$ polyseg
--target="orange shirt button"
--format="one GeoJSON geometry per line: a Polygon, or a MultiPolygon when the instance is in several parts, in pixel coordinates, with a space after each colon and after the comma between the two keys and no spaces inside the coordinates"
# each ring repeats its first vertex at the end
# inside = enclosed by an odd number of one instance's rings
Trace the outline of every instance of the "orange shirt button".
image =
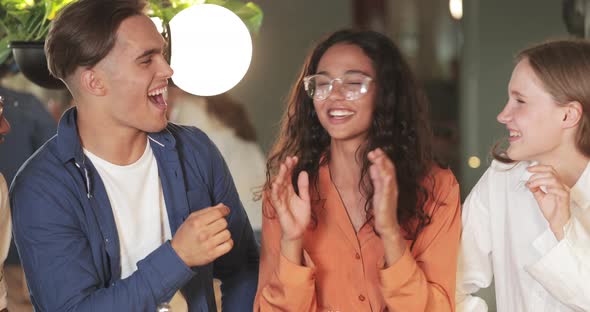
{"type": "Polygon", "coordinates": [[[359,253],[356,253],[355,256],[356,259],[360,259],[361,257],[359,253]]]}
{"type": "Polygon", "coordinates": [[[365,299],[365,297],[363,295],[359,295],[358,299],[361,301],[364,301],[365,299]]]}

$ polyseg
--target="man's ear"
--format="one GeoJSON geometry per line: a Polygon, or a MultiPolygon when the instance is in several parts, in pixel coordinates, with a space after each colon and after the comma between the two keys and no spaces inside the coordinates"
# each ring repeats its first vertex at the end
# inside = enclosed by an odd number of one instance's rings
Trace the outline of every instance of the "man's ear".
{"type": "Polygon", "coordinates": [[[582,118],[584,113],[583,111],[583,107],[581,103],[577,101],[571,101],[564,106],[562,121],[562,128],[571,128],[577,126],[580,122],[582,118]]]}
{"type": "Polygon", "coordinates": [[[80,77],[80,89],[81,89],[95,96],[104,96],[106,93],[106,89],[104,83],[101,78],[94,69],[90,68],[86,68],[81,70],[80,77]]]}

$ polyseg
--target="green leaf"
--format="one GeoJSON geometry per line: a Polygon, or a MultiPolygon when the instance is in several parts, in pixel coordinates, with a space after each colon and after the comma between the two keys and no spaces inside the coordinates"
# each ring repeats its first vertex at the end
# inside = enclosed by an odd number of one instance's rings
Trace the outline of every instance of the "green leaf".
{"type": "Polygon", "coordinates": [[[249,30],[253,35],[258,34],[260,28],[262,23],[263,17],[263,13],[259,6],[251,2],[244,3],[244,2],[236,0],[207,0],[206,3],[219,5],[224,7],[235,13],[246,25],[249,30]]]}
{"type": "Polygon", "coordinates": [[[249,2],[244,6],[236,13],[244,22],[252,34],[258,34],[263,20],[263,13],[260,7],[252,2],[249,2]]]}
{"type": "Polygon", "coordinates": [[[4,38],[0,40],[0,64],[2,64],[10,57],[12,52],[11,50],[8,46],[10,39],[10,37],[4,37],[4,38]]]}
{"type": "Polygon", "coordinates": [[[45,0],[46,14],[46,18],[49,20],[53,20],[59,11],[71,3],[76,1],[78,0],[45,0]]]}
{"type": "MultiPolygon", "coordinates": [[[[79,0],[0,0],[0,39],[0,63],[4,62],[10,57],[11,53],[7,46],[10,41],[43,41],[47,35],[51,22],[64,6],[79,0]]],[[[206,3],[216,4],[227,8],[241,18],[253,35],[258,34],[263,18],[262,10],[255,3],[236,0],[148,0],[149,6],[148,14],[153,17],[159,17],[165,25],[179,12],[191,6],[206,3]]]]}

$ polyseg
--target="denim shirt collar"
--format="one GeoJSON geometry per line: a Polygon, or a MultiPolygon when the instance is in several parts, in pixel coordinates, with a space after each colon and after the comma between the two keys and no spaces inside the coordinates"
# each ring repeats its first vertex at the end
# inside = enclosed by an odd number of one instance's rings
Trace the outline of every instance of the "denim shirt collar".
{"type": "MultiPolygon", "coordinates": [[[[58,153],[61,162],[65,164],[73,160],[76,166],[81,172],[85,181],[86,195],[89,198],[93,197],[94,187],[91,177],[92,169],[89,170],[88,164],[90,161],[85,157],[79,136],[77,125],[77,111],[76,107],[72,107],[64,113],[59,123],[56,137],[58,153]]],[[[167,128],[157,133],[149,133],[148,138],[156,159],[168,153],[162,153],[164,149],[173,150],[176,146],[176,141],[174,137],[167,128]]]]}
{"type": "Polygon", "coordinates": [[[81,144],[78,133],[77,124],[77,109],[74,107],[67,110],[62,116],[59,122],[58,126],[56,139],[57,141],[58,154],[62,163],[66,163],[74,159],[76,163],[83,162],[84,158],[83,150],[81,144]]]}
{"type": "MultiPolygon", "coordinates": [[[[59,156],[62,163],[67,163],[73,159],[77,164],[81,164],[85,163],[85,158],[79,136],[77,125],[77,111],[76,106],[67,110],[63,115],[59,123],[57,133],[57,143],[59,156]]],[[[166,129],[156,133],[149,133],[148,137],[151,143],[152,148],[159,147],[169,149],[175,149],[176,145],[176,141],[173,135],[166,129]]]]}

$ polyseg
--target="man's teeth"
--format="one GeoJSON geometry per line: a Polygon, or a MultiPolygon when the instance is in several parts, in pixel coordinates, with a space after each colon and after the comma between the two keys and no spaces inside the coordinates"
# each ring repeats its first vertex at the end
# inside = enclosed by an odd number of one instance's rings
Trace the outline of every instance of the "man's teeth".
{"type": "Polygon", "coordinates": [[[154,96],[162,94],[167,91],[167,87],[162,87],[164,88],[157,89],[149,92],[148,95],[150,96],[154,96]]]}
{"type": "Polygon", "coordinates": [[[354,112],[347,110],[330,110],[329,113],[330,116],[333,117],[344,117],[349,116],[354,114],[354,112]]]}
{"type": "Polygon", "coordinates": [[[521,133],[517,131],[510,131],[510,137],[521,137],[521,133]]]}

